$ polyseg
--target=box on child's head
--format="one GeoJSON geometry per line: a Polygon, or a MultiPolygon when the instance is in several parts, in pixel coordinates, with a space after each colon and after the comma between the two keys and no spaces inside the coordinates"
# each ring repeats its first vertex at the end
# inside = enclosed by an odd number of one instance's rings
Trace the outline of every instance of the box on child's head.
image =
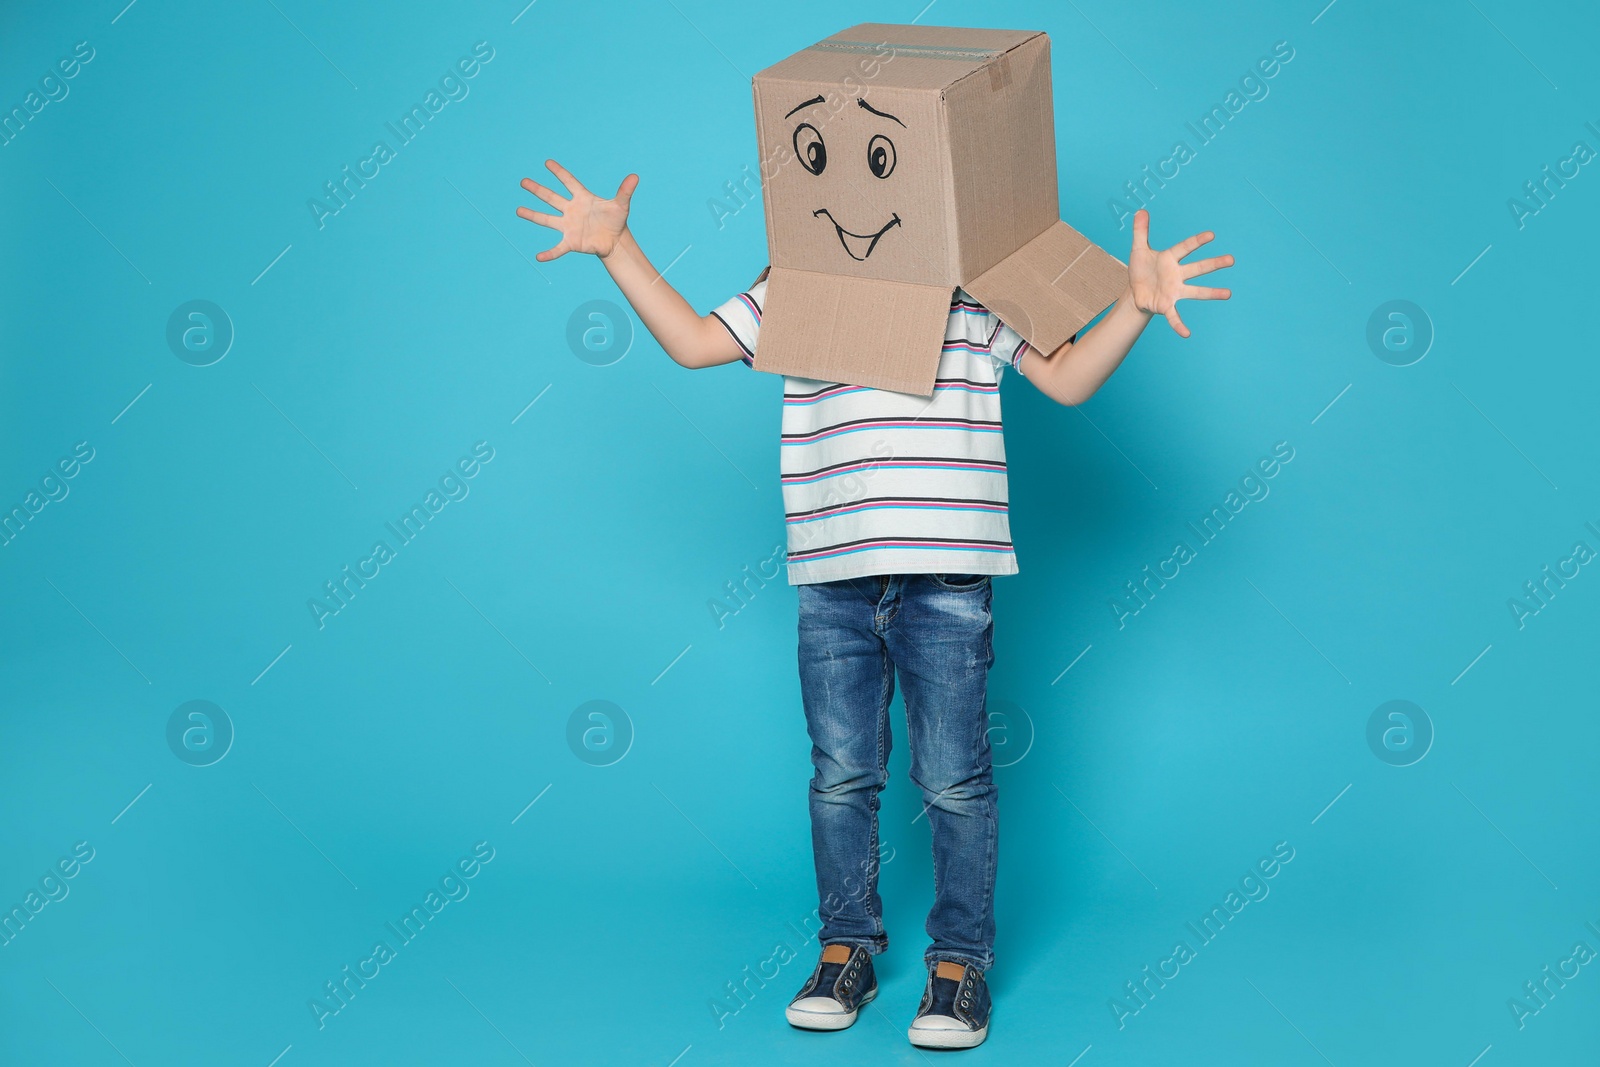
{"type": "Polygon", "coordinates": [[[1125,280],[1124,266],[1059,220],[1049,38],[1040,32],[862,24],[828,38],[756,74],[753,84],[771,268],[755,367],[769,371],[931,395],[953,291],[962,286],[1042,351],[1051,352],[1115,299],[1125,280]]]}

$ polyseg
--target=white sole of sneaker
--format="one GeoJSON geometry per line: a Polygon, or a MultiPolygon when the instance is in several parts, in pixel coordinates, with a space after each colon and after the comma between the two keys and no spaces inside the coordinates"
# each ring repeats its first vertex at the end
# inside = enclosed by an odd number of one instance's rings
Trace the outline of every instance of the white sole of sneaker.
{"type": "Polygon", "coordinates": [[[978,1030],[919,1028],[913,1025],[908,1031],[908,1038],[911,1044],[919,1047],[943,1049],[959,1049],[976,1047],[986,1039],[987,1025],[978,1030]]]}
{"type": "Polygon", "coordinates": [[[846,1029],[853,1025],[858,1017],[860,1008],[871,1002],[877,996],[875,990],[863,999],[857,1010],[848,1012],[816,1012],[796,1009],[793,1005],[786,1008],[785,1016],[788,1023],[796,1028],[819,1031],[836,1031],[846,1029]]]}

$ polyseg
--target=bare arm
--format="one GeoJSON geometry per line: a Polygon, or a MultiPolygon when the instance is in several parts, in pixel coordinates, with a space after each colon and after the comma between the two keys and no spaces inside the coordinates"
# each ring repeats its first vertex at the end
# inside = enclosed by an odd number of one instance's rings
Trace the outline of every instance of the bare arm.
{"type": "Polygon", "coordinates": [[[722,323],[712,315],[700,316],[652,266],[626,224],[632,195],[640,182],[636,174],[627,175],[613,198],[603,201],[584,187],[574,176],[554,160],[546,160],[547,167],[572,193],[570,200],[531,179],[524,178],[521,186],[561,212],[556,216],[519,206],[517,215],[562,234],[557,245],[535,256],[541,263],[553,260],[570,251],[596,255],[652,335],[674,361],[689,369],[732,363],[744,354],[722,323]]]}
{"type": "Polygon", "coordinates": [[[1110,312],[1076,343],[1068,342],[1047,355],[1030,348],[1024,354],[1021,366],[1024,375],[1048,396],[1065,405],[1076,405],[1089,399],[1117,369],[1154,315],[1162,314],[1181,337],[1191,336],[1176,310],[1178,299],[1230,299],[1231,290],[1187,284],[1190,279],[1234,265],[1234,256],[1222,255],[1184,264],[1180,260],[1214,238],[1210,231],[1194,235],[1167,250],[1154,252],[1148,244],[1148,213],[1142,210],[1135,214],[1133,244],[1129,260],[1129,286],[1110,312]]]}

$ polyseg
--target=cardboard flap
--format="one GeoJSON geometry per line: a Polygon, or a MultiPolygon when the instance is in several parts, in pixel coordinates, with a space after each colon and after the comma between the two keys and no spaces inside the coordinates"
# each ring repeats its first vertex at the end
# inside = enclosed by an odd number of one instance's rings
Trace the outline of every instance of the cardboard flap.
{"type": "Polygon", "coordinates": [[[1034,239],[962,287],[1042,353],[1047,354],[1065,342],[1121,295],[1127,280],[1126,265],[1059,220],[1034,239]]]}
{"type": "Polygon", "coordinates": [[[949,287],[857,278],[775,267],[768,278],[754,366],[756,370],[927,396],[932,396],[953,294],[949,287]]]}

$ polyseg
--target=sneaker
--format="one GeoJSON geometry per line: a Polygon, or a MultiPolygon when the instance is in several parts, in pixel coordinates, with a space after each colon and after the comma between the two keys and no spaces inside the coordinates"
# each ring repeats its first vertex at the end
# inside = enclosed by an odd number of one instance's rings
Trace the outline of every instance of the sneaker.
{"type": "Polygon", "coordinates": [[[982,972],[975,966],[952,961],[938,961],[930,967],[928,980],[916,1017],[908,1031],[909,1040],[915,1046],[931,1048],[954,1049],[975,1047],[986,1039],[992,1002],[982,972]]]}
{"type": "Polygon", "coordinates": [[[798,1028],[826,1031],[847,1029],[856,1021],[860,1008],[877,996],[877,985],[870,954],[865,947],[843,943],[825,945],[815,970],[786,1009],[787,1022],[798,1028]]]}

